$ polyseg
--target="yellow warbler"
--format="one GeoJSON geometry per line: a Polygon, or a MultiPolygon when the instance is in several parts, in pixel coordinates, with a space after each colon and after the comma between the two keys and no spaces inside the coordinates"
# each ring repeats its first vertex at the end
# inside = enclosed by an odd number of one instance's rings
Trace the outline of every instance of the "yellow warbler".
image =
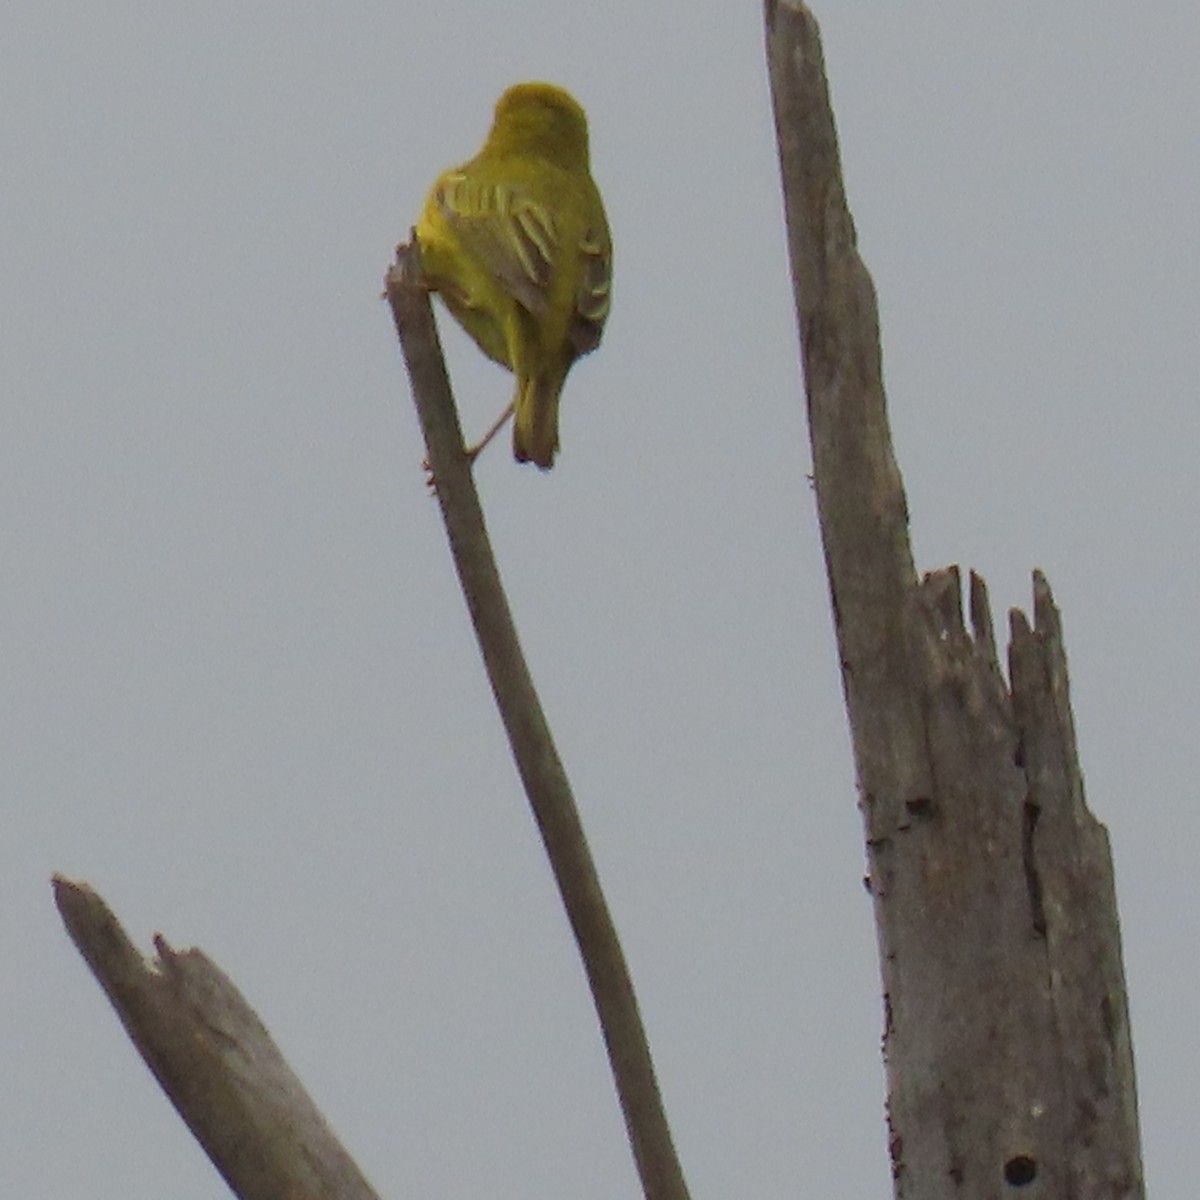
{"type": "Polygon", "coordinates": [[[602,199],[590,173],[586,116],[580,105],[565,91],[547,83],[521,83],[501,95],[486,142],[473,160],[443,173],[434,184],[415,228],[427,280],[487,356],[511,370],[516,378],[513,403],[471,455],[475,455],[514,411],[514,458],[551,468],[558,445],[558,403],[564,380],[574,360],[598,346],[610,305],[611,241],[602,199]]]}

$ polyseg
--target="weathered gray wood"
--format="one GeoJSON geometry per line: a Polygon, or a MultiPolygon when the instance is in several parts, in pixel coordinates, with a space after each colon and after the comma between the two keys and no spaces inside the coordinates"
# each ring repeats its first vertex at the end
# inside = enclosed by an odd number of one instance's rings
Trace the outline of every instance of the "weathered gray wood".
{"type": "Polygon", "coordinates": [[[279,1200],[288,1196],[308,1200],[379,1200],[328,1126],[258,1018],[225,974],[198,950],[175,952],[160,936],[155,939],[157,958],[149,962],[138,952],[102,899],[87,887],[55,877],[55,899],[66,928],[111,1001],[131,1039],[179,1113],[235,1194],[245,1200],[279,1200]]]}
{"type": "Polygon", "coordinates": [[[1044,578],[1037,572],[1034,582],[1034,628],[1019,611],[1011,614],[1010,675],[1027,791],[1032,901],[1046,934],[1051,1004],[1060,1052],[1058,1062],[1066,1094],[1076,1102],[1066,1113],[1066,1141],[1086,1151],[1073,1161],[1069,1195],[1119,1197],[1143,1194],[1132,1044],[1117,919],[1117,905],[1108,834],[1087,807],[1077,753],[1060,618],[1044,578]]]}
{"type": "Polygon", "coordinates": [[[1043,579],[1035,577],[1035,628],[1015,615],[1010,652],[1011,691],[999,666],[985,586],[972,575],[967,629],[957,568],[915,578],[902,482],[892,451],[882,380],[876,300],[847,208],[817,26],[807,7],[789,0],[766,0],[767,43],[814,462],[814,476],[865,828],[883,980],[891,1155],[897,1196],[915,1200],[994,1198],[1019,1187],[1032,1196],[1131,1200],[1143,1194],[1133,1072],[1111,863],[1105,833],[1086,808],[1076,755],[1058,617],[1043,579]]]}

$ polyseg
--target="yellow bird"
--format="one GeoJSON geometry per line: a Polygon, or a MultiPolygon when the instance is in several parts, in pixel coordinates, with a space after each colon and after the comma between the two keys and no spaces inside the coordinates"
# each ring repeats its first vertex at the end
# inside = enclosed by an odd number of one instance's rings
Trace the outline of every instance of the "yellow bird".
{"type": "Polygon", "coordinates": [[[562,386],[574,360],[598,346],[610,305],[612,248],[603,202],[590,173],[587,121],[583,108],[565,91],[547,83],[520,83],[508,89],[497,102],[491,131],[475,158],[442,174],[435,182],[415,228],[427,281],[486,355],[511,370],[516,377],[514,399],[481,442],[468,452],[474,458],[514,412],[514,458],[550,469],[558,446],[558,406],[562,386]]]}

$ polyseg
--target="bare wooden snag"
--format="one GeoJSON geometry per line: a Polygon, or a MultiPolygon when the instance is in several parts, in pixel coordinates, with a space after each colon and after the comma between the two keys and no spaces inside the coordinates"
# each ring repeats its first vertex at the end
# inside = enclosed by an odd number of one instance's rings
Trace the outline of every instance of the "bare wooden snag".
{"type": "Polygon", "coordinates": [[[101,898],[88,887],[55,877],[54,896],[67,931],[108,996],[136,1048],[235,1195],[244,1200],[379,1200],[376,1194],[336,1138],[258,1018],[225,974],[198,950],[176,951],[156,937],[157,959],[149,962],[138,952],[101,898]]]}
{"type": "Polygon", "coordinates": [[[890,1141],[896,1196],[916,1200],[993,1198],[1011,1194],[1105,1200],[1144,1195],[1132,1055],[1111,860],[1106,832],[1086,806],[1076,750],[1059,616],[1044,577],[1034,575],[1034,624],[1012,613],[1007,681],[999,665],[985,584],[972,573],[966,628],[957,568],[915,576],[902,480],[892,450],[881,371],[877,303],[847,206],[817,24],[807,8],[794,0],[765,0],[766,33],[819,511],[865,830],[883,979],[890,1141]]]}

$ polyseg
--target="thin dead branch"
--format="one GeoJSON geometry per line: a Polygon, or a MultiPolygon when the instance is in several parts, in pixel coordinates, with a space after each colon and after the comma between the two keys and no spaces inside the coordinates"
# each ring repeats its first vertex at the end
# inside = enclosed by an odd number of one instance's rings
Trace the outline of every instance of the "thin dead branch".
{"type": "Polygon", "coordinates": [[[687,1188],[672,1140],[632,982],[586,841],[574,798],[526,664],[490,545],[443,360],[427,292],[421,281],[419,258],[413,247],[401,246],[386,281],[386,291],[409,372],[413,394],[453,558],[503,724],[581,954],[604,1037],[632,1148],[647,1200],[688,1200],[687,1188]]]}

